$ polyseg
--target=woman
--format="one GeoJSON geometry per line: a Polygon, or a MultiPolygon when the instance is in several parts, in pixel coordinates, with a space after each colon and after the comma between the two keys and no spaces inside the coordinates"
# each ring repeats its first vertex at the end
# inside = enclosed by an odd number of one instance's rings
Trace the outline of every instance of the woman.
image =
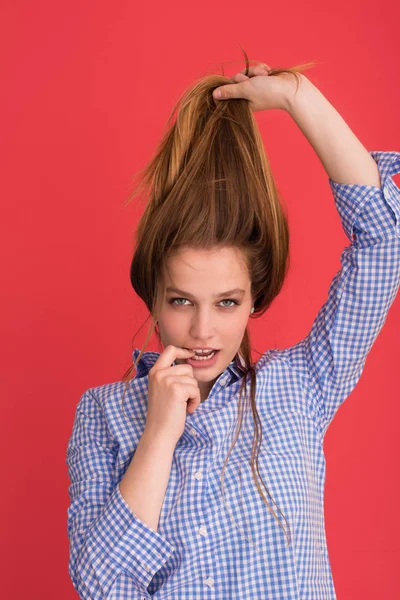
{"type": "Polygon", "coordinates": [[[323,504],[325,473],[323,438],[336,412],[358,382],[368,354],[383,325],[400,285],[400,193],[391,176],[400,171],[400,152],[367,151],[322,93],[300,71],[310,65],[289,69],[272,69],[263,63],[250,67],[246,57],[246,68],[231,79],[213,74],[202,78],[182,98],[175,122],[166,133],[155,156],[146,168],[138,191],[147,186],[149,199],[137,230],[137,243],[131,267],[132,286],[149,310],[153,322],[145,346],[154,328],[164,349],[161,353],[134,349],[134,362],[121,381],[86,390],[78,404],[72,434],[67,447],[71,503],[68,511],[69,573],[81,598],[130,600],[150,598],[167,599],[332,599],[336,598],[325,537],[323,504]],[[287,110],[316,151],[326,171],[343,227],[350,242],[341,255],[342,267],[332,280],[328,296],[306,337],[291,348],[267,350],[254,365],[247,326],[250,315],[261,316],[279,294],[288,271],[289,235],[287,218],[281,206],[253,112],[270,109],[287,110]]]}

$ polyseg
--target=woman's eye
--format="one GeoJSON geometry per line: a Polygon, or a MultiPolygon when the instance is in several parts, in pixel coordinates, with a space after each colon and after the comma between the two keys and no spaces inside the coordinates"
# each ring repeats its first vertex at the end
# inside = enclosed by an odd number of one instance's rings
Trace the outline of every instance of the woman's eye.
{"type": "MultiPolygon", "coordinates": [[[[227,300],[223,300],[220,302],[231,302],[235,305],[239,305],[238,304],[235,300],[229,299],[225,299],[227,300]]],[[[233,305],[231,305],[227,308],[229,308],[233,305]]]]}
{"type": "MultiPolygon", "coordinates": [[[[188,300],[184,298],[173,298],[169,300],[170,305],[171,304],[175,304],[177,306],[185,306],[185,304],[178,302],[176,302],[182,300],[185,302],[188,300]]],[[[232,299],[226,299],[221,301],[222,302],[228,302],[233,303],[233,305],[238,305],[240,304],[236,301],[232,299]]],[[[230,306],[223,306],[223,308],[230,308],[232,307],[232,304],[228,305],[230,306]]]]}
{"type": "MultiPolygon", "coordinates": [[[[174,301],[181,300],[187,300],[183,298],[174,298],[170,300],[170,303],[173,304],[176,302],[174,301]]],[[[181,306],[184,304],[179,304],[177,305],[181,306]]]]}

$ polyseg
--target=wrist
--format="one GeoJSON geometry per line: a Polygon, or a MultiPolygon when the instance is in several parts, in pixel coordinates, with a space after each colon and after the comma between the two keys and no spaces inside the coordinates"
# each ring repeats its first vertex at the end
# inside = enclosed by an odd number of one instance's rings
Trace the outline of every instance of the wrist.
{"type": "Polygon", "coordinates": [[[292,77],[287,77],[286,80],[285,92],[284,97],[285,101],[285,105],[284,109],[293,116],[293,115],[296,110],[297,106],[301,103],[303,98],[310,93],[311,88],[314,87],[312,83],[306,76],[299,72],[299,79],[292,77]]]}
{"type": "Polygon", "coordinates": [[[158,430],[146,424],[140,442],[147,447],[150,446],[155,450],[159,450],[162,452],[166,452],[173,453],[175,449],[176,444],[169,436],[158,430]]]}

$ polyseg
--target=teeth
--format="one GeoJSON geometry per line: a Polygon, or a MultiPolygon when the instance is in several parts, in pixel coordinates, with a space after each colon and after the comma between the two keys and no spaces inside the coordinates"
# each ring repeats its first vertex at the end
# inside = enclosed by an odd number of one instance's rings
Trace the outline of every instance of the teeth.
{"type": "Polygon", "coordinates": [[[192,356],[192,360],[202,361],[206,360],[210,360],[216,353],[215,351],[210,354],[211,355],[203,356],[198,355],[196,354],[193,358],[192,356]]]}

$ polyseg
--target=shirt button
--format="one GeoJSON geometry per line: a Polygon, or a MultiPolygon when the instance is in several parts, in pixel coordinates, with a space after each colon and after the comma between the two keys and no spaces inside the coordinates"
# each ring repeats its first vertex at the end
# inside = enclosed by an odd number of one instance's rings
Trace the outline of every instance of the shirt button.
{"type": "Polygon", "coordinates": [[[227,382],[227,378],[224,377],[220,380],[220,383],[223,387],[227,382]]]}
{"type": "Polygon", "coordinates": [[[201,526],[198,531],[198,533],[204,536],[206,536],[207,535],[206,528],[205,526],[201,526]]]}
{"type": "Polygon", "coordinates": [[[210,588],[213,587],[214,581],[212,577],[208,577],[205,581],[206,585],[208,585],[210,588]]]}
{"type": "Polygon", "coordinates": [[[197,471],[195,474],[195,478],[199,480],[203,479],[202,478],[202,474],[201,471],[197,471]]]}
{"type": "Polygon", "coordinates": [[[193,428],[191,428],[190,431],[191,434],[195,436],[197,435],[197,431],[193,428]]]}

